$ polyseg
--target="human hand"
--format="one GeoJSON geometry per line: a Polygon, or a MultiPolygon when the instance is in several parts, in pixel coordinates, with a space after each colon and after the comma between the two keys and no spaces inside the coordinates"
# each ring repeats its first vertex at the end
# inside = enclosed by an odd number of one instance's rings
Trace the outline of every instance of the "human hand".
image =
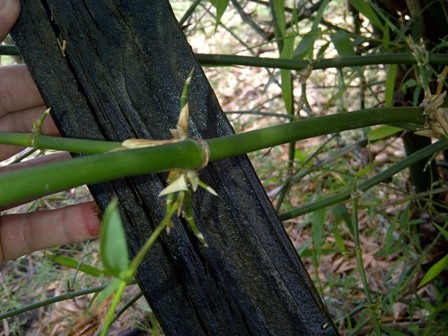
{"type": "MultiPolygon", "coordinates": [[[[6,260],[10,260],[31,252],[49,247],[84,241],[98,236],[100,228],[100,211],[94,202],[88,202],[54,210],[48,210],[22,214],[5,215],[0,217],[0,265],[6,260]]],[[[31,132],[33,120],[40,119],[46,108],[42,98],[25,65],[0,66],[0,132],[31,132]]],[[[20,11],[20,0],[0,0],[0,42],[4,39],[17,19],[20,11]]],[[[68,152],[43,157],[10,166],[0,167],[0,173],[20,168],[69,158],[68,152]]],[[[0,145],[0,161],[5,160],[20,151],[20,147],[0,145]]],[[[45,119],[42,130],[45,135],[60,135],[53,121],[50,116],[45,119]]]]}

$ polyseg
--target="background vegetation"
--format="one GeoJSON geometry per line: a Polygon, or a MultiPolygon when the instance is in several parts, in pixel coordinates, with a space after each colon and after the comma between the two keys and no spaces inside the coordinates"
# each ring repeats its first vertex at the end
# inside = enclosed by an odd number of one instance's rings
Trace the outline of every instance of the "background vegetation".
{"type": "MultiPolygon", "coordinates": [[[[364,128],[330,134],[251,153],[250,157],[267,192],[284,222],[285,228],[328,307],[341,334],[367,335],[374,333],[375,319],[385,335],[434,335],[447,333],[448,318],[446,261],[440,274],[424,286],[419,285],[424,276],[437,261],[446,259],[446,191],[444,156],[437,151],[416,170],[413,181],[407,168],[400,166],[412,153],[408,143],[416,144],[411,125],[393,125],[400,128],[364,128]],[[380,180],[350,201],[348,196],[335,202],[330,198],[375,178],[379,173],[396,168],[398,172],[384,181],[380,180]],[[308,207],[318,204],[317,200],[329,200],[324,206],[308,207]]],[[[314,117],[360,110],[399,106],[414,108],[422,102],[424,89],[429,88],[434,93],[444,84],[443,67],[430,62],[429,54],[442,53],[446,45],[445,29],[433,28],[429,23],[447,22],[446,11],[431,12],[431,22],[420,14],[443,1],[420,1],[421,8],[409,9],[404,1],[396,1],[391,5],[370,1],[230,1],[220,2],[225,10],[217,25],[217,9],[208,1],[171,1],[174,10],[216,93],[237,133],[314,117]],[[367,55],[383,56],[376,64],[366,65],[353,62],[343,68],[323,67],[308,73],[298,70],[281,70],[273,66],[253,66],[266,57],[300,62],[345,57],[362,60],[367,55]],[[252,57],[242,66],[242,58],[206,58],[203,54],[222,54],[252,57]],[[394,65],[398,53],[407,53],[414,64],[394,65]]],[[[0,296],[5,312],[61,294],[104,285],[103,275],[65,267],[54,261],[55,257],[68,257],[88,265],[98,265],[98,243],[92,242],[43,251],[2,265],[0,277],[0,296]]],[[[92,295],[84,296],[3,320],[3,334],[23,335],[36,333],[90,335],[99,327],[107,309],[107,304],[84,314],[92,295]]],[[[162,334],[144,301],[140,300],[123,314],[114,326],[116,335],[132,326],[156,334],[162,334]]],[[[61,194],[49,196],[13,211],[26,211],[63,206],[90,197],[83,186],[61,194]]],[[[129,286],[127,300],[138,294],[138,286],[129,286]]],[[[421,147],[431,152],[431,141],[427,138],[421,147]]],[[[7,57],[1,57],[2,65],[11,61],[7,57]]]]}

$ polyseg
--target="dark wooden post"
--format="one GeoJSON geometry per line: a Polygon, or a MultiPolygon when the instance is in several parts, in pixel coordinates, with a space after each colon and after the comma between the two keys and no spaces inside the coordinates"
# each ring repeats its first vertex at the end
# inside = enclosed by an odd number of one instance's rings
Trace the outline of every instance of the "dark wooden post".
{"type": "MultiPolygon", "coordinates": [[[[233,130],[224,116],[208,83],[175,19],[167,0],[84,0],[23,0],[21,16],[13,31],[14,38],[61,132],[64,136],[92,139],[122,140],[135,137],[159,139],[170,138],[169,129],[175,125],[179,111],[179,97],[188,72],[195,66],[196,72],[190,89],[191,133],[205,139],[231,134],[233,130]],[[63,52],[58,45],[57,40],[67,45],[63,52]]],[[[166,334],[177,335],[337,335],[336,330],[304,267],[290,242],[246,156],[240,156],[210,164],[200,172],[201,178],[218,192],[219,198],[200,191],[194,196],[194,216],[209,246],[205,247],[198,242],[182,220],[175,220],[175,227],[169,235],[164,234],[148,255],[138,273],[139,284],[166,334]]],[[[157,196],[165,183],[166,174],[160,174],[119,180],[88,187],[103,209],[114,195],[118,195],[131,253],[135,254],[164,214],[164,201],[157,196]]]]}

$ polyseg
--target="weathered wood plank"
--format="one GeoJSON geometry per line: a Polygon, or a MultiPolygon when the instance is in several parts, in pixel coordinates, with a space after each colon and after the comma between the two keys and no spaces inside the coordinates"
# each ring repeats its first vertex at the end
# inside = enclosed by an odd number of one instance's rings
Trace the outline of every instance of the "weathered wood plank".
{"type": "MultiPolygon", "coordinates": [[[[22,13],[13,31],[14,38],[61,132],[64,136],[92,139],[122,140],[133,137],[159,139],[170,138],[169,129],[175,125],[179,111],[179,98],[188,72],[195,66],[196,72],[190,89],[191,133],[205,139],[229,134],[233,132],[173,15],[168,1],[68,0],[22,0],[22,13]],[[59,38],[67,43],[64,57],[55,39],[59,38]]],[[[183,220],[175,220],[175,227],[168,236],[164,233],[139,269],[138,278],[141,287],[167,335],[337,335],[336,331],[307,273],[288,238],[246,156],[240,156],[210,164],[200,172],[201,178],[218,192],[218,198],[199,190],[194,199],[194,216],[210,247],[203,247],[189,231],[183,220]]],[[[104,208],[114,194],[118,195],[131,253],[135,254],[164,214],[165,204],[157,196],[165,183],[165,174],[124,179],[89,187],[100,206],[104,208]]]]}

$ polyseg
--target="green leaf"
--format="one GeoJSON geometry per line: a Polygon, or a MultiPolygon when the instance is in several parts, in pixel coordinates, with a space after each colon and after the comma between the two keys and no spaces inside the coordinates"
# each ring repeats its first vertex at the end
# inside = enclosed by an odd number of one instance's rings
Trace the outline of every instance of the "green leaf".
{"type": "Polygon", "coordinates": [[[346,248],[343,240],[341,236],[341,231],[339,227],[339,225],[335,225],[333,232],[335,240],[335,242],[340,251],[345,252],[346,252],[346,248]]]}
{"type": "Polygon", "coordinates": [[[342,204],[340,204],[333,207],[332,213],[334,214],[336,223],[344,222],[347,227],[352,234],[354,233],[352,218],[346,206],[342,204]]]}
{"type": "Polygon", "coordinates": [[[308,240],[300,246],[296,251],[297,251],[298,255],[302,257],[302,254],[307,248],[311,243],[311,240],[308,240]]]}
{"type": "Polygon", "coordinates": [[[304,59],[308,54],[309,58],[312,58],[312,53],[314,49],[314,43],[318,38],[321,34],[321,30],[318,28],[316,28],[305,34],[302,38],[294,51],[293,56],[294,59],[304,59]]]}
{"type": "Polygon", "coordinates": [[[423,286],[432,280],[440,274],[445,268],[448,263],[448,253],[445,257],[440,260],[429,269],[427,273],[421,281],[417,288],[419,288],[423,286]]]}
{"type": "Polygon", "coordinates": [[[417,86],[419,85],[417,81],[414,79],[410,79],[406,81],[406,82],[402,84],[401,89],[403,93],[406,93],[406,91],[408,88],[412,88],[417,86]]]}
{"type": "Polygon", "coordinates": [[[395,88],[394,84],[395,84],[397,66],[396,64],[392,64],[388,66],[388,68],[385,85],[385,100],[386,106],[391,107],[392,107],[393,99],[395,88]]]}
{"type": "MultiPolygon", "coordinates": [[[[291,70],[281,70],[281,86],[283,98],[288,115],[294,113],[293,99],[293,86],[291,78],[291,70]]],[[[294,40],[295,34],[288,34],[287,38],[284,41],[283,48],[281,54],[281,59],[289,59],[292,57],[294,44],[294,40]]]]}
{"type": "Polygon", "coordinates": [[[323,0],[316,14],[315,18],[313,22],[312,29],[310,30],[314,30],[317,29],[319,24],[322,19],[323,13],[326,7],[328,6],[329,0],[323,0]]]}
{"type": "Polygon", "coordinates": [[[349,35],[346,31],[340,30],[334,34],[330,37],[340,57],[343,57],[356,56],[352,42],[349,35]]]}
{"type": "Polygon", "coordinates": [[[370,141],[374,141],[386,138],[403,130],[403,128],[388,125],[384,125],[370,131],[367,135],[368,140],[370,141]]]}
{"type": "Polygon", "coordinates": [[[216,17],[215,32],[220,22],[222,16],[227,8],[229,4],[229,0],[209,0],[216,9],[216,17]]]}
{"type": "Polygon", "coordinates": [[[447,231],[442,227],[435,223],[433,223],[442,234],[447,242],[448,242],[448,231],[447,231]]]}
{"type": "Polygon", "coordinates": [[[406,334],[400,332],[395,330],[394,329],[389,327],[385,327],[383,324],[381,327],[381,329],[384,329],[384,331],[387,331],[389,335],[394,336],[406,336],[406,334]]]}
{"type": "MultiPolygon", "coordinates": [[[[332,248],[325,248],[321,250],[321,254],[323,255],[338,254],[342,252],[341,250],[332,248]]],[[[305,249],[300,253],[300,257],[303,258],[312,258],[313,256],[313,249],[305,249]]]]}
{"type": "Polygon", "coordinates": [[[121,220],[116,197],[114,198],[105,210],[102,223],[100,237],[100,249],[101,259],[106,270],[108,270],[114,277],[119,277],[122,272],[128,270],[130,264],[129,259],[127,246],[123,226],[121,220]]]}
{"type": "Polygon", "coordinates": [[[86,264],[80,263],[74,259],[66,256],[56,255],[46,255],[47,258],[59,264],[70,268],[79,270],[87,274],[88,274],[92,275],[96,277],[100,277],[103,276],[103,271],[95,267],[86,264]]]}
{"type": "MultiPolygon", "coordinates": [[[[353,44],[348,33],[344,31],[340,30],[333,34],[330,38],[338,53],[340,57],[345,57],[356,56],[356,53],[354,49],[353,44]]],[[[357,72],[359,77],[365,82],[365,79],[361,67],[357,66],[358,67],[350,67],[357,72]]]]}
{"type": "Polygon", "coordinates": [[[355,175],[357,177],[364,177],[375,168],[375,166],[371,164],[370,164],[366,166],[357,171],[355,175]]]}
{"type": "Polygon", "coordinates": [[[285,15],[284,0],[274,0],[272,1],[273,5],[273,9],[274,19],[275,23],[277,26],[281,35],[278,37],[282,38],[285,37],[286,33],[286,20],[285,15]]]}
{"type": "Polygon", "coordinates": [[[310,31],[304,35],[303,35],[302,39],[299,43],[294,52],[294,59],[304,59],[308,55],[311,60],[313,57],[312,53],[314,49],[314,43],[321,34],[321,30],[322,29],[318,28],[319,24],[322,19],[323,13],[326,7],[328,6],[329,0],[323,0],[317,12],[316,13],[314,21],[310,31]]]}
{"type": "Polygon", "coordinates": [[[372,7],[364,0],[349,0],[349,1],[356,10],[362,14],[369,20],[371,24],[377,27],[382,30],[384,30],[384,26],[383,24],[372,7]]]}

